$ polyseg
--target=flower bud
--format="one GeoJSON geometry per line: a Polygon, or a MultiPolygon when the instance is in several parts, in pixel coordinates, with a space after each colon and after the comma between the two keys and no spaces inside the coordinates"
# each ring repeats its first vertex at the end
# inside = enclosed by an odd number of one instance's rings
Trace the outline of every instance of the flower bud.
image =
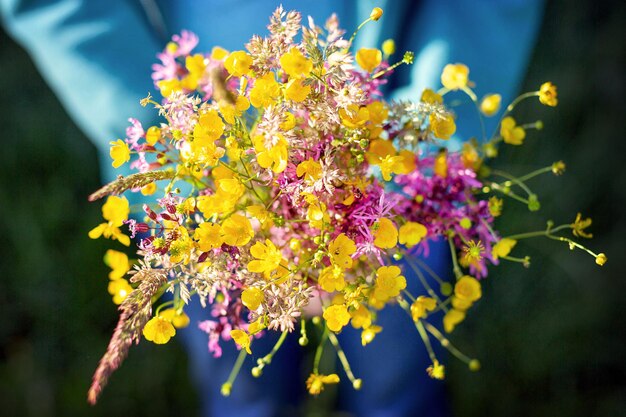
{"type": "Polygon", "coordinates": [[[382,9],[378,7],[374,7],[372,10],[370,15],[370,19],[374,21],[378,21],[382,16],[383,15],[383,11],[382,9]]]}

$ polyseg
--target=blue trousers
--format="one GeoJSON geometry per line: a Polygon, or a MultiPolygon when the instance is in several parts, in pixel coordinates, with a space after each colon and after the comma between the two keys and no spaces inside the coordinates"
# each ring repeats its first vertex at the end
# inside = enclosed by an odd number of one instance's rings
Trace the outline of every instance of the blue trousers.
{"type": "MultiPolygon", "coordinates": [[[[347,325],[338,337],[356,377],[363,380],[362,388],[356,391],[341,369],[320,369],[321,373],[337,373],[341,379],[338,392],[337,410],[359,417],[406,417],[420,415],[437,417],[448,415],[444,382],[429,378],[425,370],[431,364],[427,352],[410,317],[397,305],[391,305],[379,312],[377,323],[384,328],[369,345],[361,346],[360,332],[347,325]]],[[[276,342],[279,335],[270,333],[252,343],[253,357],[248,357],[228,398],[220,395],[221,384],[226,381],[238,354],[234,342],[222,343],[223,353],[222,358],[213,358],[207,347],[208,336],[197,328],[196,322],[210,318],[209,309],[204,309],[196,302],[186,309],[192,320],[192,324],[178,333],[188,351],[192,376],[195,380],[202,406],[202,415],[208,417],[232,416],[243,417],[276,417],[300,415],[302,402],[306,393],[305,380],[312,367],[312,363],[303,363],[303,348],[298,345],[299,331],[290,334],[270,365],[265,367],[261,377],[255,379],[250,372],[257,359],[268,353],[276,342]]],[[[430,243],[430,255],[423,260],[442,278],[448,278],[450,271],[450,262],[446,241],[430,243]]],[[[423,294],[424,290],[416,275],[406,263],[401,265],[410,291],[415,295],[423,294]]],[[[329,344],[324,355],[335,355],[334,350],[329,344]]],[[[441,315],[433,315],[433,324],[441,323],[441,315]]],[[[430,284],[436,289],[438,285],[429,279],[430,284]]]]}

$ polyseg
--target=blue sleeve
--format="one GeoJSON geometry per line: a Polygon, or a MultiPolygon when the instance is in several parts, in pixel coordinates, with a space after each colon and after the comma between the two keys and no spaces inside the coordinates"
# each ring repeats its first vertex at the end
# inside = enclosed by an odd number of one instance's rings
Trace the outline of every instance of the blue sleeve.
{"type": "Polygon", "coordinates": [[[140,2],[129,0],[109,0],[105,1],[83,0],[0,0],[0,10],[5,28],[29,53],[41,73],[69,114],[77,124],[96,145],[102,158],[101,164],[105,180],[110,180],[115,173],[108,158],[109,141],[124,137],[128,117],[132,115],[140,120],[149,121],[154,118],[154,112],[139,106],[139,100],[153,90],[151,78],[151,65],[155,60],[155,55],[163,43],[150,25],[140,2]]]}

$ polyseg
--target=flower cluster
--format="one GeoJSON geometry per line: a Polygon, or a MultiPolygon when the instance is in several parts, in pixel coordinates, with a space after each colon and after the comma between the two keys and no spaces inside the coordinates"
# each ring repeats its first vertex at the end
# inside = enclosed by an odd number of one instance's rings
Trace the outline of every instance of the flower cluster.
{"type": "MultiPolygon", "coordinates": [[[[389,62],[396,49],[391,39],[378,48],[350,49],[356,33],[347,40],[334,15],[321,28],[312,21],[302,26],[300,13],[277,10],[271,17],[268,37],[254,36],[243,50],[227,51],[217,46],[208,54],[193,51],[199,39],[188,31],[172,38],[154,66],[153,79],[163,98],[158,102],[149,96],[140,104],[154,106],[162,118],[161,124],[145,127],[132,118],[125,138],[110,143],[114,168],[129,162],[139,172],[111,183],[91,197],[108,196],[102,210],[105,222],[94,228],[88,236],[114,239],[127,246],[136,238],[141,260],[134,262],[121,252],[109,250],[104,260],[111,268],[109,290],[118,304],[140,291],[123,278],[127,273],[135,277],[156,270],[163,279],[161,287],[150,296],[158,308],[141,330],[146,340],[164,344],[190,321],[184,311],[192,296],[210,311],[211,319],[194,324],[207,334],[210,353],[221,356],[223,343],[236,343],[242,354],[221,392],[228,396],[241,362],[254,351],[254,340],[273,330],[283,333],[274,349],[258,360],[252,374],[259,377],[287,336],[299,328],[301,346],[308,343],[305,309],[321,338],[316,362],[306,384],[312,395],[339,381],[339,375],[319,373],[319,357],[326,343],[334,344],[347,376],[357,390],[363,383],[353,375],[335,335],[348,325],[361,330],[362,345],[371,344],[382,330],[376,312],[394,303],[402,307],[429,349],[433,365],[426,371],[434,378],[444,378],[444,368],[429,346],[431,336],[476,371],[480,364],[455,349],[428,316],[442,311],[444,332],[451,333],[481,296],[481,283],[493,265],[506,260],[529,265],[529,258],[510,255],[519,240],[541,235],[593,254],[598,264],[606,262],[605,254],[597,254],[557,232],[571,229],[577,237],[591,237],[583,230],[592,222],[578,215],[574,223],[555,227],[550,221],[543,231],[501,237],[493,221],[503,213],[504,198],[526,204],[531,211],[539,210],[539,200],[526,183],[541,173],[563,173],[562,161],[520,177],[487,168],[486,161],[496,156],[500,145],[522,146],[529,129],[540,128],[540,123],[520,124],[510,115],[518,101],[535,96],[548,107],[557,105],[556,87],[549,82],[517,99],[503,112],[497,93],[478,99],[472,89],[467,66],[453,63],[443,68],[440,91],[426,90],[413,102],[386,102],[380,90],[398,65],[413,63],[413,54],[407,51],[396,63],[389,62]],[[460,151],[447,151],[445,142],[456,133],[456,115],[443,103],[446,94],[459,91],[474,102],[481,118],[501,115],[495,136],[465,143],[460,151]],[[453,283],[434,274],[415,254],[428,252],[429,242],[445,240],[451,251],[453,283]],[[123,192],[141,193],[146,204],[133,213],[123,192]],[[407,281],[420,279],[424,293],[408,292],[407,281]],[[441,286],[433,289],[423,275],[426,270],[441,286]],[[159,294],[170,292],[169,301],[159,301],[159,294]],[[130,237],[119,228],[127,226],[130,237]]],[[[384,11],[376,7],[367,21],[377,21],[384,11]]],[[[125,320],[134,320],[129,300],[125,320]]],[[[101,372],[94,379],[95,386],[102,387],[101,372]]]]}

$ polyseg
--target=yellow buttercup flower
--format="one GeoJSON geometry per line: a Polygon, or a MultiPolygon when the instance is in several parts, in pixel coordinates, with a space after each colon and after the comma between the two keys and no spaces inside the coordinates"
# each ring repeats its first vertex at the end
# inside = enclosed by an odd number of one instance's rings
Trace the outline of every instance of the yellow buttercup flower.
{"type": "Polygon", "coordinates": [[[224,62],[224,67],[232,76],[236,77],[240,77],[248,73],[252,64],[252,57],[244,51],[235,51],[230,53],[224,62]]]}
{"type": "Polygon", "coordinates": [[[456,126],[454,118],[451,114],[447,113],[442,114],[436,113],[431,113],[429,117],[429,122],[431,130],[435,137],[442,139],[447,140],[456,132],[456,126]]]}
{"type": "Polygon", "coordinates": [[[458,297],[453,295],[451,298],[451,303],[453,308],[461,311],[465,311],[469,309],[473,304],[473,302],[469,300],[465,299],[461,299],[458,297]]]}
{"type": "Polygon", "coordinates": [[[329,329],[334,332],[339,332],[345,326],[349,323],[350,319],[350,315],[345,304],[340,304],[338,305],[333,305],[329,307],[324,310],[323,317],[326,321],[326,324],[329,329]]]}
{"type": "Polygon", "coordinates": [[[128,146],[125,141],[119,139],[114,142],[110,142],[111,147],[109,152],[110,156],[113,160],[111,165],[115,168],[118,168],[130,160],[130,150],[128,146]]]}
{"type": "MultiPolygon", "coordinates": [[[[205,58],[202,54],[196,54],[192,56],[187,56],[185,60],[185,66],[186,68],[194,79],[198,80],[203,76],[206,69],[207,65],[205,58]]],[[[197,82],[196,80],[196,86],[197,82]]]]}
{"type": "Polygon", "coordinates": [[[516,240],[508,238],[503,238],[495,244],[492,250],[492,257],[496,260],[499,258],[508,256],[511,251],[515,246],[518,242],[516,240]]]}
{"type": "Polygon", "coordinates": [[[338,112],[341,119],[343,125],[349,128],[354,129],[360,128],[364,126],[369,119],[369,111],[366,106],[360,107],[355,104],[350,104],[346,109],[342,108],[338,112]]]}
{"type": "Polygon", "coordinates": [[[502,211],[503,204],[503,200],[494,196],[489,199],[488,203],[488,207],[489,211],[492,216],[497,217],[501,215],[502,211]]]}
{"type": "Polygon", "coordinates": [[[235,100],[235,105],[225,101],[219,102],[219,109],[222,116],[227,123],[234,125],[236,117],[240,117],[250,106],[249,100],[243,95],[239,95],[235,100]]]}
{"type": "Polygon", "coordinates": [[[146,339],[153,342],[157,344],[164,344],[168,342],[176,333],[175,329],[171,322],[160,316],[155,316],[147,322],[143,330],[143,334],[146,339]]]}
{"type": "Polygon", "coordinates": [[[261,304],[265,299],[263,291],[259,288],[253,287],[245,289],[242,293],[241,298],[242,302],[246,307],[252,311],[256,310],[261,304]]]}
{"type": "Polygon", "coordinates": [[[279,128],[286,132],[292,130],[296,125],[296,119],[292,112],[285,112],[283,115],[284,118],[283,121],[280,123],[279,128]]]}
{"type": "Polygon", "coordinates": [[[200,115],[198,122],[194,127],[193,133],[194,141],[200,141],[203,145],[207,145],[220,138],[224,131],[225,125],[218,113],[217,110],[211,109],[200,115]]]}
{"type": "Polygon", "coordinates": [[[126,298],[133,290],[128,281],[122,278],[110,281],[108,285],[108,290],[109,294],[113,296],[113,302],[117,305],[121,304],[126,298]]]}
{"type": "Polygon", "coordinates": [[[311,90],[311,86],[304,84],[302,79],[298,78],[293,78],[286,84],[284,92],[284,97],[289,100],[296,102],[302,102],[306,99],[309,94],[311,90]]]}
{"type": "Polygon", "coordinates": [[[109,196],[106,201],[102,208],[102,214],[104,219],[108,221],[114,226],[121,226],[124,220],[127,220],[130,212],[129,202],[125,197],[109,196]]]}
{"type": "Polygon", "coordinates": [[[193,242],[189,236],[187,229],[183,227],[178,227],[177,229],[180,236],[170,244],[169,248],[170,262],[175,263],[184,262],[186,265],[189,261],[191,256],[191,252],[193,248],[193,242]]]}
{"type": "Polygon", "coordinates": [[[307,77],[310,73],[313,66],[312,61],[304,56],[298,48],[292,47],[288,52],[281,56],[279,61],[282,69],[291,77],[297,78],[302,77],[307,77]]]}
{"type": "Polygon", "coordinates": [[[147,196],[151,195],[155,193],[157,189],[157,186],[155,182],[152,182],[142,187],[140,191],[142,195],[147,196]]]}
{"type": "Polygon", "coordinates": [[[104,258],[104,263],[113,270],[109,274],[109,278],[112,280],[116,280],[122,278],[131,268],[131,264],[128,257],[125,253],[110,249],[106,251],[104,258]]]}
{"type": "Polygon", "coordinates": [[[147,129],[146,134],[146,141],[149,145],[153,146],[158,142],[161,137],[161,129],[156,126],[152,126],[147,129]]]}
{"type": "Polygon", "coordinates": [[[322,177],[322,168],[320,163],[310,158],[307,160],[303,161],[298,165],[296,169],[296,173],[298,177],[305,177],[303,178],[307,183],[311,184],[318,180],[322,177]]]}
{"type": "Polygon", "coordinates": [[[482,295],[480,282],[476,278],[466,275],[460,278],[456,283],[454,287],[454,292],[455,296],[462,300],[466,300],[472,302],[474,302],[481,298],[482,295]]]}
{"type": "Polygon", "coordinates": [[[440,177],[445,178],[447,177],[448,173],[447,153],[445,150],[441,150],[435,158],[433,168],[434,174],[440,177]]]}
{"type": "Polygon", "coordinates": [[[346,284],[343,270],[339,267],[333,265],[323,269],[320,274],[318,281],[319,284],[322,289],[327,292],[341,291],[345,288],[346,284]]]}
{"type": "Polygon", "coordinates": [[[379,248],[383,249],[387,249],[392,248],[396,246],[398,242],[398,231],[392,221],[386,218],[380,218],[378,222],[375,223],[373,227],[374,245],[379,248]]]}
{"type": "Polygon", "coordinates": [[[521,145],[526,135],[524,128],[516,125],[516,121],[513,117],[507,116],[502,120],[500,129],[500,133],[505,143],[513,145],[521,145]]]}
{"type": "Polygon", "coordinates": [[[236,329],[230,331],[230,336],[240,348],[245,350],[248,354],[252,354],[250,347],[251,343],[251,336],[243,330],[236,329]]]}
{"type": "Polygon", "coordinates": [[[443,319],[443,323],[445,332],[450,333],[453,331],[456,326],[464,320],[466,316],[465,312],[453,308],[453,309],[448,310],[443,319]]]}
{"type": "Polygon", "coordinates": [[[265,244],[259,241],[254,244],[250,249],[251,255],[256,259],[249,262],[247,267],[250,272],[261,273],[269,273],[277,269],[282,259],[281,251],[268,239],[266,239],[265,244]]]}
{"type": "Polygon", "coordinates": [[[254,234],[250,221],[245,216],[238,214],[234,214],[222,222],[221,236],[225,243],[232,246],[244,246],[251,240],[254,234]]]}
{"type": "Polygon", "coordinates": [[[212,250],[212,249],[221,247],[222,243],[223,243],[221,227],[219,224],[215,223],[207,222],[203,222],[198,226],[194,232],[194,240],[197,240],[199,251],[206,252],[212,250]]]}
{"type": "Polygon", "coordinates": [[[361,332],[361,340],[362,346],[365,346],[373,341],[376,335],[382,331],[382,327],[377,325],[373,325],[368,327],[361,332]]]}
{"type": "Polygon", "coordinates": [[[332,264],[344,269],[352,268],[353,260],[350,256],[356,252],[356,246],[353,240],[348,237],[343,233],[342,233],[329,244],[329,254],[332,264]]]}
{"type": "Polygon", "coordinates": [[[482,100],[480,104],[480,109],[482,113],[486,116],[490,117],[496,114],[499,110],[501,105],[501,101],[502,97],[498,94],[491,94],[485,96],[482,100]]]}
{"type": "Polygon", "coordinates": [[[550,82],[546,82],[540,86],[539,93],[539,99],[542,104],[553,107],[557,106],[558,102],[557,93],[557,87],[550,82]]]}
{"type": "Polygon", "coordinates": [[[416,162],[416,154],[407,149],[402,149],[398,156],[402,159],[396,167],[396,173],[401,174],[409,174],[416,170],[417,165],[416,162]]]}
{"type": "Polygon", "coordinates": [[[578,213],[574,222],[570,226],[574,235],[575,236],[584,238],[588,238],[588,239],[594,236],[590,233],[585,232],[585,229],[592,225],[592,219],[590,218],[583,219],[581,213],[578,213]]]}
{"type": "Polygon", "coordinates": [[[287,142],[281,134],[278,134],[276,144],[267,149],[265,143],[265,139],[262,135],[258,135],[253,138],[253,142],[258,164],[263,168],[269,168],[275,173],[281,173],[286,169],[288,161],[288,146],[287,142]]]}
{"type": "Polygon", "coordinates": [[[357,51],[355,57],[356,61],[359,66],[367,72],[370,73],[377,67],[379,66],[382,61],[382,53],[379,49],[375,48],[362,48],[357,51]]]}
{"type": "Polygon", "coordinates": [[[313,395],[319,395],[324,389],[324,385],[337,384],[340,380],[337,374],[324,375],[316,374],[311,374],[308,378],[306,382],[306,386],[309,393],[313,395]]]}
{"type": "Polygon", "coordinates": [[[417,222],[408,222],[399,228],[399,243],[405,245],[408,249],[418,244],[427,234],[427,228],[423,225],[417,222]]]}
{"type": "Polygon", "coordinates": [[[405,289],[407,284],[405,277],[401,275],[401,269],[394,265],[390,266],[384,266],[377,269],[376,276],[377,276],[374,288],[374,296],[377,300],[385,302],[391,298],[398,296],[401,291],[405,289]]]}
{"type": "Polygon", "coordinates": [[[427,368],[427,372],[430,377],[434,379],[443,380],[445,377],[445,367],[436,360],[434,360],[433,364],[427,368]]]}
{"type": "Polygon", "coordinates": [[[608,258],[605,253],[600,253],[596,256],[595,260],[596,264],[602,266],[607,262],[608,258]]]}
{"type": "Polygon", "coordinates": [[[387,155],[373,164],[379,167],[384,181],[391,181],[391,174],[396,174],[400,173],[404,171],[404,167],[403,162],[404,162],[404,158],[400,156],[395,156],[387,155]]]}
{"type": "Polygon", "coordinates": [[[396,49],[395,41],[392,39],[388,39],[383,42],[382,47],[383,54],[387,56],[393,55],[395,53],[396,49]]]}
{"type": "Polygon", "coordinates": [[[363,304],[359,304],[359,307],[351,313],[351,325],[356,329],[362,328],[365,329],[371,326],[372,320],[372,315],[370,311],[363,304]]]}
{"type": "Polygon", "coordinates": [[[449,64],[445,66],[443,70],[441,75],[441,79],[442,85],[446,88],[450,90],[456,90],[465,88],[468,84],[469,80],[469,68],[463,64],[458,63],[456,64],[449,64]]]}
{"type": "Polygon", "coordinates": [[[228,50],[225,49],[219,46],[216,46],[212,48],[211,55],[211,59],[216,60],[224,60],[229,54],[228,50]]]}
{"type": "Polygon", "coordinates": [[[420,100],[421,101],[425,103],[432,104],[442,104],[443,102],[443,97],[439,94],[430,89],[426,88],[422,93],[420,100]]]}
{"type": "Polygon", "coordinates": [[[249,94],[250,103],[257,108],[266,107],[275,102],[276,100],[281,94],[280,86],[275,79],[274,73],[269,72],[262,77],[255,79],[254,85],[249,94]]]}
{"type": "Polygon", "coordinates": [[[369,18],[374,21],[378,21],[382,16],[383,14],[383,9],[379,7],[374,7],[371,12],[369,18]]]}
{"type": "Polygon", "coordinates": [[[170,321],[175,328],[183,328],[187,327],[190,323],[190,319],[188,315],[184,311],[173,308],[162,310],[159,314],[159,316],[166,320],[170,321]]]}
{"type": "Polygon", "coordinates": [[[180,80],[173,78],[168,80],[162,80],[157,82],[161,95],[166,98],[170,96],[172,93],[182,91],[182,86],[180,80]]]}
{"type": "Polygon", "coordinates": [[[417,322],[418,320],[426,317],[428,311],[433,311],[436,307],[436,300],[430,297],[423,296],[419,296],[412,304],[410,308],[412,319],[417,322]]]}

